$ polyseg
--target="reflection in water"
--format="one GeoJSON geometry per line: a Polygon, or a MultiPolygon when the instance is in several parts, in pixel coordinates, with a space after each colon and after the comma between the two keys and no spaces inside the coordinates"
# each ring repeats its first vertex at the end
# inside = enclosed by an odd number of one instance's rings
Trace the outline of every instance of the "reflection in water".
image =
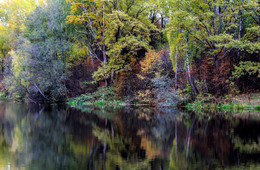
{"type": "Polygon", "coordinates": [[[227,117],[217,116],[212,118],[200,116],[196,114],[181,112],[173,108],[155,110],[151,108],[123,108],[117,109],[85,108],[83,112],[63,106],[53,106],[33,105],[17,103],[0,103],[0,168],[7,169],[15,169],[17,168],[26,169],[101,169],[113,170],[114,169],[155,169],[211,169],[224,168],[231,169],[260,168],[259,164],[260,150],[260,132],[258,131],[260,124],[260,119],[254,113],[254,117],[232,116],[227,117]]]}

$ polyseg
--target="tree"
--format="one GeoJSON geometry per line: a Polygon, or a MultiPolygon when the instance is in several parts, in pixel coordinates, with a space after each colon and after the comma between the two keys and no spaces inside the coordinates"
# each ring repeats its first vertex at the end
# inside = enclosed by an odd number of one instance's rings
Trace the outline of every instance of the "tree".
{"type": "MultiPolygon", "coordinates": [[[[259,9],[257,1],[229,1],[223,0],[217,1],[215,0],[199,1],[200,0],[186,1],[173,0],[169,1],[170,11],[170,19],[167,31],[173,64],[176,64],[178,56],[184,57],[186,61],[187,81],[191,86],[194,92],[196,93],[196,88],[193,82],[191,65],[196,64],[197,66],[205,64],[203,60],[211,61],[212,65],[212,69],[215,74],[219,74],[223,69],[225,61],[228,57],[232,57],[236,64],[241,58],[241,51],[246,51],[250,53],[258,53],[259,49],[259,42],[252,35],[252,39],[248,41],[245,40],[247,34],[248,33],[252,30],[256,36],[259,29],[256,12],[259,9]]],[[[212,87],[210,92],[220,92],[225,82],[224,80],[222,84],[216,83],[212,77],[206,77],[208,86],[212,87]]]]}
{"type": "Polygon", "coordinates": [[[97,81],[109,79],[113,75],[122,71],[129,67],[130,57],[137,57],[143,49],[143,57],[145,51],[149,48],[150,36],[150,30],[156,28],[151,22],[148,17],[149,3],[142,0],[137,1],[127,0],[122,0],[120,1],[68,1],[72,4],[71,9],[71,15],[67,19],[69,23],[80,24],[85,26],[83,31],[77,31],[86,35],[88,42],[85,46],[87,47],[90,57],[95,58],[102,63],[98,71],[94,73],[93,77],[97,81]]]}
{"type": "Polygon", "coordinates": [[[50,101],[55,100],[62,100],[66,95],[66,89],[65,82],[68,76],[67,71],[68,66],[66,61],[69,57],[72,43],[70,42],[71,38],[70,26],[64,22],[69,10],[69,6],[62,0],[56,0],[44,7],[37,7],[35,11],[29,16],[25,23],[26,28],[22,36],[19,37],[19,44],[17,50],[12,51],[11,55],[13,59],[12,67],[13,66],[12,72],[14,73],[6,77],[6,86],[11,93],[15,88],[12,86],[18,86],[23,88],[23,95],[27,94],[32,100],[36,99],[39,100],[41,99],[50,101]],[[15,85],[11,85],[13,79],[16,80],[15,85]]]}
{"type": "Polygon", "coordinates": [[[0,25],[0,51],[1,67],[2,67],[1,69],[2,73],[1,71],[2,76],[4,72],[4,62],[10,49],[10,43],[8,34],[8,29],[5,25],[1,24],[0,25]]]}

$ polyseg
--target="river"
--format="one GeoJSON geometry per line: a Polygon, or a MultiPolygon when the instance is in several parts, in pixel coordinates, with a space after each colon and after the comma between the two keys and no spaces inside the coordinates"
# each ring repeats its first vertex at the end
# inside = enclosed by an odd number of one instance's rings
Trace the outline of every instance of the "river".
{"type": "Polygon", "coordinates": [[[198,114],[182,111],[175,108],[163,108],[159,109],[140,107],[131,108],[127,107],[123,108],[101,108],[87,107],[82,111],[66,106],[25,104],[27,103],[0,102],[0,169],[59,169],[64,170],[68,169],[77,170],[82,169],[97,170],[101,169],[112,170],[124,170],[147,169],[155,170],[178,169],[260,169],[260,117],[257,112],[251,112],[235,114],[228,113],[207,115],[202,113],[198,114]]]}

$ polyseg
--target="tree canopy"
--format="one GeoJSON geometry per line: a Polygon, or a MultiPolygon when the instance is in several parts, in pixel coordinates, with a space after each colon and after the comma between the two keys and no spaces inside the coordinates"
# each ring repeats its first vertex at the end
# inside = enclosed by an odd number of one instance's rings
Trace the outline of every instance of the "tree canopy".
{"type": "Polygon", "coordinates": [[[59,101],[73,96],[73,90],[77,94],[94,91],[99,87],[115,87],[116,94],[122,98],[130,96],[134,99],[141,99],[137,95],[155,97],[159,95],[160,100],[164,102],[171,96],[176,96],[180,91],[190,97],[198,94],[209,93],[217,95],[230,94],[234,92],[259,89],[259,52],[260,8],[258,0],[240,0],[236,1],[220,0],[157,0],[74,0],[3,0],[0,7],[0,56],[4,87],[10,96],[22,99],[27,98],[38,101],[59,101]],[[167,87],[167,93],[173,93],[167,97],[161,98],[161,87],[167,87]]]}

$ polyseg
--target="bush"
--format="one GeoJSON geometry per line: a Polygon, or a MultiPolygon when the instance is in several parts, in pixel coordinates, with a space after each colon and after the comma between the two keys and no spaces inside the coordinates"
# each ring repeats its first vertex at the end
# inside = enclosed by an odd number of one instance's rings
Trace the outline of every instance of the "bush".
{"type": "Polygon", "coordinates": [[[0,92],[0,100],[4,100],[9,98],[8,97],[6,91],[2,91],[4,92],[0,92]]]}
{"type": "Polygon", "coordinates": [[[179,94],[177,90],[176,92],[172,87],[174,81],[168,77],[168,75],[163,76],[159,75],[158,75],[152,80],[154,88],[153,89],[153,94],[155,95],[157,102],[159,106],[173,106],[177,105],[180,100],[181,99],[179,94]]]}

